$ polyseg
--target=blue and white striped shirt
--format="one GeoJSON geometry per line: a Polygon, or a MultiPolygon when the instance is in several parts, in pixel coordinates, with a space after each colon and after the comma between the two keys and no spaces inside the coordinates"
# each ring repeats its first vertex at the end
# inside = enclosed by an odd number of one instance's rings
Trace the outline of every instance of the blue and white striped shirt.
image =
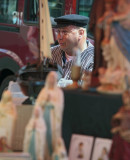
{"type": "MultiPolygon", "coordinates": [[[[59,45],[58,45],[56,46],[55,46],[51,48],[52,54],[52,60],[50,60],[54,63],[56,63],[61,66],[62,70],[62,78],[66,79],[67,80],[71,79],[71,68],[73,64],[73,60],[67,61],[66,62],[65,52],[62,50],[61,49],[59,45]]],[[[87,49],[84,50],[81,54],[81,75],[85,69],[87,71],[92,71],[94,62],[94,46],[89,42],[88,41],[88,45],[87,49]]]]}

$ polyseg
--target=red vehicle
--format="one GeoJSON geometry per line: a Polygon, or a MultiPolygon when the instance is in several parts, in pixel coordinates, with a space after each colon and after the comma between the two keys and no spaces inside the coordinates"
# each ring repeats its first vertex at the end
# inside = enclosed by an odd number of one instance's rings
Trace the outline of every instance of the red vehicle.
{"type": "MultiPolygon", "coordinates": [[[[20,68],[28,63],[29,63],[35,60],[34,56],[29,49],[28,44],[27,34],[30,26],[31,26],[35,29],[34,38],[38,40],[38,32],[39,34],[38,25],[38,0],[4,0],[0,1],[0,96],[3,91],[8,85],[9,81],[14,80],[16,76],[15,75],[20,68]]],[[[49,7],[50,11],[50,16],[53,17],[57,17],[66,14],[75,14],[75,13],[83,15],[90,16],[89,15],[93,0],[48,0],[49,7]]]]}

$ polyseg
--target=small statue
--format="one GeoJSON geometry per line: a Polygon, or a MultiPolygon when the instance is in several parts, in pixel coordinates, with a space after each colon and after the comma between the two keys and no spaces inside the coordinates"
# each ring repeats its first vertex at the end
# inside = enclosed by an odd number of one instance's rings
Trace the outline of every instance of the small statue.
{"type": "Polygon", "coordinates": [[[8,152],[11,152],[11,148],[8,146],[7,142],[7,138],[8,137],[4,136],[0,138],[0,152],[6,152],[4,153],[8,152]]]}
{"type": "Polygon", "coordinates": [[[112,133],[114,134],[112,147],[111,148],[110,156],[110,160],[129,160],[130,156],[130,149],[129,151],[130,145],[130,91],[128,90],[124,92],[123,97],[124,106],[120,108],[120,110],[113,116],[112,121],[112,133]]]}
{"type": "Polygon", "coordinates": [[[111,55],[111,59],[113,59],[113,60],[110,65],[109,62],[109,60],[112,61],[109,58],[108,63],[108,67],[112,66],[113,69],[119,67],[120,67],[121,70],[124,70],[129,71],[130,69],[130,40],[129,42],[130,34],[130,17],[129,19],[130,11],[130,0],[119,0],[116,8],[116,12],[114,12],[113,16],[111,16],[108,20],[107,24],[110,26],[111,26],[111,33],[110,42],[108,46],[104,46],[103,51],[103,53],[104,57],[108,57],[108,53],[109,54],[111,55]]]}
{"type": "MultiPolygon", "coordinates": [[[[130,1],[128,0],[119,0],[117,4],[117,6],[113,11],[113,12],[112,16],[108,17],[105,15],[106,18],[108,18],[106,22],[104,22],[107,26],[108,24],[109,31],[111,31],[108,39],[109,39],[108,43],[104,43],[103,47],[102,45],[104,59],[107,63],[107,69],[99,69],[99,78],[101,85],[97,90],[101,92],[112,93],[112,92],[117,93],[121,93],[125,91],[126,89],[125,79],[126,75],[129,75],[130,69],[130,40],[129,42],[130,34],[130,23],[129,19],[130,11],[130,1]]],[[[108,32],[106,28],[104,32],[108,32]]]]}
{"type": "Polygon", "coordinates": [[[4,91],[0,104],[0,129],[4,129],[6,131],[7,135],[7,143],[10,147],[12,144],[13,133],[14,129],[17,116],[16,108],[13,102],[11,93],[8,91],[4,91]]]}
{"type": "Polygon", "coordinates": [[[37,106],[36,106],[33,111],[32,116],[29,122],[26,127],[25,132],[24,142],[23,147],[23,151],[26,152],[30,153],[31,157],[32,155],[32,160],[43,160],[44,158],[45,150],[44,150],[46,130],[46,126],[42,116],[42,112],[41,107],[37,106]]]}
{"type": "Polygon", "coordinates": [[[47,139],[46,145],[45,152],[46,150],[45,159],[50,160],[51,160],[54,152],[55,152],[55,148],[57,147],[57,142],[58,140],[61,136],[61,130],[62,119],[64,104],[64,100],[63,93],[61,89],[57,87],[57,76],[56,72],[50,72],[47,77],[46,81],[45,86],[41,91],[36,101],[36,104],[40,105],[42,107],[43,111],[43,117],[45,121],[47,130],[46,135],[46,141],[47,139]]]}
{"type": "Polygon", "coordinates": [[[0,111],[5,112],[7,114],[8,114],[13,117],[16,118],[17,116],[16,106],[14,105],[12,97],[11,92],[7,90],[8,91],[4,91],[2,95],[2,98],[0,104],[0,111]]]}
{"type": "Polygon", "coordinates": [[[54,152],[52,158],[52,160],[68,160],[67,154],[64,143],[62,138],[58,138],[54,152]]]}
{"type": "Polygon", "coordinates": [[[99,92],[120,94],[126,89],[125,78],[126,74],[125,71],[124,71],[119,68],[118,68],[114,70],[111,68],[106,69],[102,68],[100,68],[99,71],[99,80],[101,84],[102,85],[97,88],[97,89],[99,92]]]}

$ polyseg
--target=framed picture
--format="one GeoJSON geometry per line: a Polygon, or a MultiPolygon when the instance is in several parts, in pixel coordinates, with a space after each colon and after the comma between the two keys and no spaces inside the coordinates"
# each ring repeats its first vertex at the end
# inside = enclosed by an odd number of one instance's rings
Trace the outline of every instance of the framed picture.
{"type": "Polygon", "coordinates": [[[92,149],[94,138],[95,137],[89,136],[79,135],[73,134],[75,135],[72,135],[70,147],[69,154],[69,160],[90,160],[92,149]]]}
{"type": "Polygon", "coordinates": [[[92,160],[109,160],[109,156],[108,158],[110,150],[112,144],[112,140],[108,139],[100,138],[96,138],[94,145],[93,153],[92,158],[92,160]]]}
{"type": "Polygon", "coordinates": [[[27,153],[0,153],[0,160],[32,160],[31,156],[27,153]]]}

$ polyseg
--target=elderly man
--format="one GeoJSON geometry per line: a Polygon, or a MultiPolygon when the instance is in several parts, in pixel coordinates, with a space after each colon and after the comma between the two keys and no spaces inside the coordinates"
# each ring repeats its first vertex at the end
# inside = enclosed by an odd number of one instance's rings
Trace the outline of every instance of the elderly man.
{"type": "MultiPolygon", "coordinates": [[[[71,79],[71,68],[73,64],[74,60],[74,56],[76,53],[76,52],[80,53],[81,57],[81,75],[85,69],[87,71],[92,71],[93,67],[94,53],[94,48],[92,44],[88,41],[87,40],[87,30],[86,30],[88,22],[88,18],[84,16],[73,14],[70,15],[67,15],[56,18],[54,20],[52,24],[52,26],[57,28],[57,39],[59,43],[60,44],[52,48],[52,59],[50,59],[51,62],[56,63],[59,65],[61,75],[59,76],[61,77],[66,81],[72,80],[71,79]]],[[[31,38],[31,45],[29,45],[30,49],[34,55],[38,57],[39,53],[37,42],[34,38],[32,40],[32,34],[34,31],[34,27],[33,29],[32,27],[28,33],[28,35],[29,43],[31,38]]]]}
{"type": "Polygon", "coordinates": [[[54,20],[57,24],[56,23],[57,31],[57,39],[59,43],[60,44],[52,48],[52,62],[59,64],[62,68],[62,79],[63,77],[66,81],[67,80],[71,79],[71,68],[73,63],[73,59],[75,54],[75,52],[80,52],[81,56],[81,74],[84,70],[88,71],[92,71],[93,67],[94,52],[94,48],[92,44],[88,41],[86,40],[87,38],[87,33],[86,29],[88,22],[88,18],[84,16],[73,14],[69,15],[67,15],[56,18],[54,20]]]}

